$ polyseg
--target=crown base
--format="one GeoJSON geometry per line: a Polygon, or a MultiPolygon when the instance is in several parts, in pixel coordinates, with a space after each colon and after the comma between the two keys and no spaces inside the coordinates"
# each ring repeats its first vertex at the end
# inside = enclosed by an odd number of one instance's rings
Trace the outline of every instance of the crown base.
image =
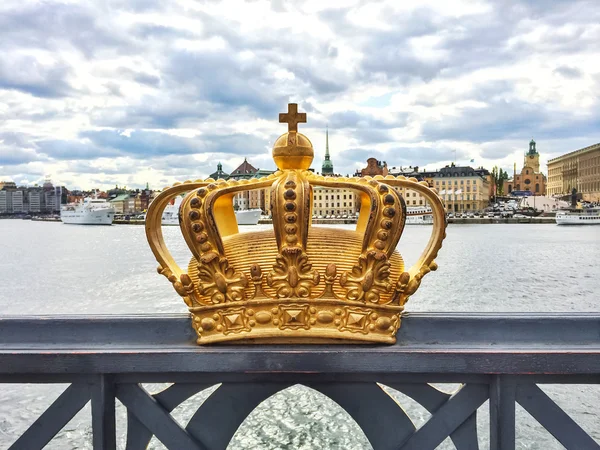
{"type": "Polygon", "coordinates": [[[306,300],[301,298],[279,299],[265,299],[195,307],[190,308],[193,326],[198,336],[197,343],[201,345],[234,341],[248,343],[256,342],[277,344],[290,343],[321,344],[368,343],[381,343],[394,344],[396,340],[395,335],[400,325],[403,307],[395,305],[381,305],[331,299],[306,300]]]}

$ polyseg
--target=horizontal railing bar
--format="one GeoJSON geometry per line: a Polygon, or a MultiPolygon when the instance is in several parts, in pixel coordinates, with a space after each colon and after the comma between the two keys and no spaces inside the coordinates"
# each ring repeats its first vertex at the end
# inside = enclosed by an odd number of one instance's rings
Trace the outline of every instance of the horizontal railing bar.
{"type": "MultiPolygon", "coordinates": [[[[205,383],[218,384],[223,382],[234,383],[263,382],[298,383],[298,384],[319,382],[324,383],[362,382],[366,383],[377,382],[383,384],[390,383],[463,383],[490,384],[493,376],[482,374],[428,373],[328,373],[309,374],[295,373],[290,374],[278,373],[174,373],[170,372],[154,373],[133,373],[113,374],[115,383],[205,383]]],[[[97,374],[42,373],[38,374],[24,373],[15,373],[11,374],[0,374],[0,383],[22,384],[27,383],[50,384],[63,384],[79,382],[93,382],[97,378],[97,374]]],[[[587,385],[600,384],[600,375],[573,374],[561,375],[533,374],[535,375],[516,375],[512,377],[519,383],[552,384],[576,384],[587,385]]]]}
{"type": "MultiPolygon", "coordinates": [[[[398,344],[390,346],[362,346],[365,351],[376,348],[400,349],[407,346],[417,348],[453,347],[478,348],[485,346],[519,348],[536,346],[543,350],[555,346],[563,347],[600,346],[600,314],[595,313],[410,313],[404,317],[397,336],[398,344]]],[[[0,316],[0,348],[13,349],[58,348],[125,348],[157,346],[166,347],[195,346],[195,335],[187,315],[150,315],[122,316],[118,315],[90,316],[75,315],[61,316],[0,316]]],[[[249,352],[255,346],[232,346],[249,352]]]]}
{"type": "Polygon", "coordinates": [[[317,374],[346,373],[388,373],[392,374],[411,373],[496,374],[553,374],[557,375],[578,374],[600,374],[600,351],[576,351],[570,350],[550,352],[498,352],[448,350],[442,351],[410,350],[390,352],[362,352],[349,349],[343,352],[320,351],[318,347],[307,351],[298,350],[289,352],[270,349],[250,352],[230,351],[215,352],[172,350],[150,351],[141,352],[133,350],[105,352],[55,352],[47,351],[14,353],[0,352],[0,373],[74,373],[96,374],[107,373],[152,372],[167,371],[189,373],[281,373],[294,374],[313,373],[317,374]]]}

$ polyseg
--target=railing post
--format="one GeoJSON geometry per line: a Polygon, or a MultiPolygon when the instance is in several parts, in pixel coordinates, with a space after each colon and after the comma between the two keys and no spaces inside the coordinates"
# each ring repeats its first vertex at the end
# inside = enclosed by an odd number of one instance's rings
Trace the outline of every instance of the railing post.
{"type": "Polygon", "coordinates": [[[116,450],[115,402],[115,386],[112,376],[104,374],[100,374],[95,380],[92,386],[91,402],[92,414],[93,446],[94,450],[116,450]]]}
{"type": "Polygon", "coordinates": [[[515,413],[516,391],[516,384],[514,378],[510,376],[500,375],[494,375],[490,387],[490,450],[515,450],[515,413]]]}

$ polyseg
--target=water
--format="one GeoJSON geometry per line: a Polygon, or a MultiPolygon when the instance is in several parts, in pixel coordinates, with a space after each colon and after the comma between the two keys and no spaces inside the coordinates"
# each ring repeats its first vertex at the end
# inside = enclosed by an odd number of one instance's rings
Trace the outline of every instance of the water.
{"type": "MultiPolygon", "coordinates": [[[[0,220],[0,313],[21,315],[44,314],[185,313],[186,307],[166,279],[156,273],[156,263],[146,241],[143,226],[90,227],[15,220],[0,220]]],[[[600,253],[600,227],[561,227],[545,224],[450,225],[444,245],[437,260],[440,270],[426,276],[420,289],[407,304],[407,311],[534,311],[538,312],[597,311],[597,295],[599,291],[598,260],[600,253]]],[[[370,449],[366,439],[347,414],[334,403],[314,391],[295,386],[267,400],[247,420],[235,436],[229,449],[370,449]]],[[[4,385],[0,387],[0,448],[7,448],[60,393],[64,386],[4,385]]],[[[544,390],[600,443],[600,421],[596,413],[600,398],[598,386],[544,386],[544,390]]],[[[563,448],[517,405],[518,448],[551,450],[563,448]]],[[[90,448],[89,405],[66,426],[47,449],[90,448]]],[[[409,265],[415,262],[428,237],[432,227],[409,226],[398,248],[409,265]]],[[[165,238],[180,265],[186,266],[190,255],[177,227],[164,228],[165,238]]],[[[203,392],[177,409],[174,414],[183,425],[208,392],[203,392]]],[[[422,408],[394,391],[418,426],[430,416],[422,408]]],[[[479,412],[482,448],[486,448],[487,409],[484,405],[479,412]]],[[[120,446],[124,448],[125,417],[123,407],[118,407],[120,446]]],[[[241,231],[252,231],[269,226],[246,227],[241,231]]],[[[160,390],[163,385],[149,385],[148,390],[160,390]]],[[[163,448],[158,441],[153,441],[150,448],[163,448]]],[[[448,441],[439,448],[454,448],[448,441]]]]}

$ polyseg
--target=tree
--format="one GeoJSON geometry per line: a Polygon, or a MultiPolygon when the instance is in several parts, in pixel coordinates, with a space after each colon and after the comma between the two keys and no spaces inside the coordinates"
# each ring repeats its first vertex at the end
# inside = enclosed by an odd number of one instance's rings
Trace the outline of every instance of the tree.
{"type": "Polygon", "coordinates": [[[495,191],[497,195],[504,195],[503,188],[503,184],[505,180],[508,180],[508,173],[500,168],[500,169],[496,166],[494,166],[491,172],[492,183],[495,185],[495,191]]]}

